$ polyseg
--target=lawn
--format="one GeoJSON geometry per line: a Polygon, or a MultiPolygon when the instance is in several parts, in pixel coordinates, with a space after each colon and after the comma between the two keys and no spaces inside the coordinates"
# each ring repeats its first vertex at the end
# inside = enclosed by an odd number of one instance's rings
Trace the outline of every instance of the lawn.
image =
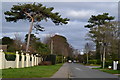
{"type": "Polygon", "coordinates": [[[3,69],[2,72],[2,78],[46,78],[51,77],[57,70],[58,72],[58,69],[63,65],[61,64],[55,64],[57,65],[43,66],[38,66],[25,68],[21,68],[15,69],[17,68],[13,69],[3,69]]]}
{"type": "Polygon", "coordinates": [[[105,72],[113,74],[120,74],[120,70],[114,70],[106,69],[98,68],[94,68],[92,69],[97,69],[102,71],[105,72]]]}
{"type": "Polygon", "coordinates": [[[0,68],[0,79],[2,76],[2,70],[0,68]]]}
{"type": "Polygon", "coordinates": [[[100,66],[102,65],[94,64],[85,64],[85,66],[100,66]]]}

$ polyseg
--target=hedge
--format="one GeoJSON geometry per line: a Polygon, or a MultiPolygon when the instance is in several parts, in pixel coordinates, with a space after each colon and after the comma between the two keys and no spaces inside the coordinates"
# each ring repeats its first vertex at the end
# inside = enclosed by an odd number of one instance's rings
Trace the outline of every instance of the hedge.
{"type": "Polygon", "coordinates": [[[5,52],[5,59],[8,61],[15,61],[16,57],[15,53],[9,52],[5,52]]]}
{"type": "Polygon", "coordinates": [[[6,54],[16,55],[16,53],[10,52],[3,52],[6,54]]]}
{"type": "Polygon", "coordinates": [[[55,65],[56,63],[56,55],[52,54],[50,55],[48,55],[45,61],[51,61],[52,65],[55,65]]]}
{"type": "Polygon", "coordinates": [[[97,64],[97,60],[89,60],[88,63],[91,64],[97,64]]]}
{"type": "Polygon", "coordinates": [[[62,63],[62,56],[56,56],[56,63],[62,63]]]}
{"type": "Polygon", "coordinates": [[[105,67],[109,68],[107,67],[109,66],[113,66],[113,61],[105,61],[105,67]]]}
{"type": "Polygon", "coordinates": [[[5,54],[5,59],[8,61],[15,61],[16,57],[16,55],[10,54],[5,54]]]}

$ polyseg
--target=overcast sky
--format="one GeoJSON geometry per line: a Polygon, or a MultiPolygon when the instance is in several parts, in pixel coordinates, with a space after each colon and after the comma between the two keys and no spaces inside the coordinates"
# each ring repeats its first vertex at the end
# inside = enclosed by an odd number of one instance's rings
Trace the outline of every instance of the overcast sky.
{"type": "MultiPolygon", "coordinates": [[[[46,35],[50,34],[54,34],[57,33],[66,37],[69,43],[75,48],[80,50],[84,48],[84,46],[87,41],[85,40],[86,36],[87,32],[88,34],[88,29],[83,27],[87,24],[87,22],[91,15],[96,15],[104,13],[108,13],[112,16],[115,16],[117,20],[118,10],[118,3],[116,2],[42,2],[42,4],[48,7],[55,7],[54,12],[59,12],[62,16],[63,18],[67,18],[66,17],[70,19],[69,23],[66,25],[62,25],[56,26],[49,20],[48,22],[42,21],[40,24],[45,27],[45,31],[43,32],[39,32],[39,34],[37,34],[37,36],[43,39],[46,35]]],[[[23,39],[26,33],[28,33],[30,23],[26,21],[20,21],[16,23],[12,23],[6,22],[4,18],[5,18],[4,12],[8,10],[12,7],[13,4],[17,4],[18,3],[9,2],[6,2],[2,3],[2,30],[3,36],[8,36],[12,38],[14,38],[14,34],[19,34],[23,39]]],[[[33,32],[34,34],[34,31],[33,32]]]]}

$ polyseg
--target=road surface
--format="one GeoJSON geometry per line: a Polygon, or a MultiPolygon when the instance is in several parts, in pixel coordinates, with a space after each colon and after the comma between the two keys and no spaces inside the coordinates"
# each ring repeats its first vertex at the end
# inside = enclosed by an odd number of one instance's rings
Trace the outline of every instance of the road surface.
{"type": "Polygon", "coordinates": [[[91,69],[83,65],[74,63],[70,63],[68,64],[67,62],[67,64],[69,67],[69,78],[73,79],[77,78],[75,79],[82,80],[119,80],[117,78],[119,77],[117,76],[103,72],[102,72],[98,70],[91,69]]]}

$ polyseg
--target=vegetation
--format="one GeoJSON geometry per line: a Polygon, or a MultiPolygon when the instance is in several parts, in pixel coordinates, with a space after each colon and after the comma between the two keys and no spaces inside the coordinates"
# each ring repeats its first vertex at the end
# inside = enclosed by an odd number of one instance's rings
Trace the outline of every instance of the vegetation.
{"type": "Polygon", "coordinates": [[[43,27],[42,27],[38,24],[37,24],[34,26],[34,23],[42,22],[41,21],[43,20],[48,21],[46,20],[51,19],[54,24],[55,22],[55,25],[59,25],[66,24],[69,22],[66,22],[70,20],[66,18],[61,18],[61,14],[60,16],[58,12],[55,13],[51,12],[55,9],[53,7],[47,8],[48,7],[41,5],[43,4],[38,3],[28,4],[24,3],[24,4],[13,5],[13,6],[10,11],[6,11],[4,14],[7,16],[5,18],[7,22],[16,22],[20,20],[29,20],[27,21],[31,22],[30,28],[28,34],[27,44],[26,48],[26,52],[28,52],[29,47],[30,37],[32,35],[30,35],[32,31],[33,25],[34,27],[34,28],[39,31],[43,31],[43,27]]]}
{"type": "Polygon", "coordinates": [[[48,46],[47,45],[40,42],[36,42],[33,47],[35,48],[37,54],[41,55],[43,58],[47,56],[49,53],[50,55],[50,50],[48,46]]]}
{"type": "Polygon", "coordinates": [[[2,77],[5,78],[44,78],[51,77],[57,70],[58,72],[58,69],[63,65],[61,64],[55,64],[57,65],[43,66],[38,66],[25,68],[14,69],[16,68],[12,69],[3,69],[2,72],[2,77]]]}
{"type": "Polygon", "coordinates": [[[113,70],[105,68],[106,69],[98,68],[94,68],[92,69],[97,69],[101,71],[113,74],[120,74],[120,70],[113,70]]]}
{"type": "Polygon", "coordinates": [[[10,54],[15,55],[17,53],[10,52],[6,52],[4,53],[9,55],[10,54]]]}
{"type": "Polygon", "coordinates": [[[2,78],[2,69],[0,69],[0,78],[2,78]]]}
{"type": "Polygon", "coordinates": [[[90,60],[90,63],[99,64],[103,64],[102,66],[108,67],[106,66],[111,65],[111,61],[118,60],[119,60],[119,56],[118,58],[119,52],[119,39],[120,39],[118,35],[118,25],[119,23],[115,21],[111,21],[115,19],[115,17],[111,16],[109,16],[109,13],[102,13],[104,14],[99,14],[95,16],[96,15],[92,15],[88,21],[88,24],[84,26],[86,27],[84,28],[89,28],[89,33],[87,34],[88,38],[87,36],[86,40],[89,40],[93,42],[92,44],[97,46],[92,46],[88,43],[86,43],[85,47],[85,51],[83,51],[87,54],[81,55],[80,54],[82,61],[80,62],[84,63],[88,63],[88,65],[90,60]],[[95,47],[93,48],[91,50],[91,47],[95,47]],[[95,51],[93,51],[94,49],[95,51]],[[96,50],[95,49],[96,47],[96,50]],[[107,64],[104,64],[105,63],[107,64]]]}
{"type": "Polygon", "coordinates": [[[57,55],[66,56],[64,57],[71,56],[72,58],[73,54],[73,50],[72,46],[68,43],[67,39],[63,36],[59,35],[55,34],[57,35],[54,35],[54,36],[50,38],[51,37],[45,38],[47,39],[43,42],[48,45],[51,50],[52,48],[52,53],[57,55]]]}

